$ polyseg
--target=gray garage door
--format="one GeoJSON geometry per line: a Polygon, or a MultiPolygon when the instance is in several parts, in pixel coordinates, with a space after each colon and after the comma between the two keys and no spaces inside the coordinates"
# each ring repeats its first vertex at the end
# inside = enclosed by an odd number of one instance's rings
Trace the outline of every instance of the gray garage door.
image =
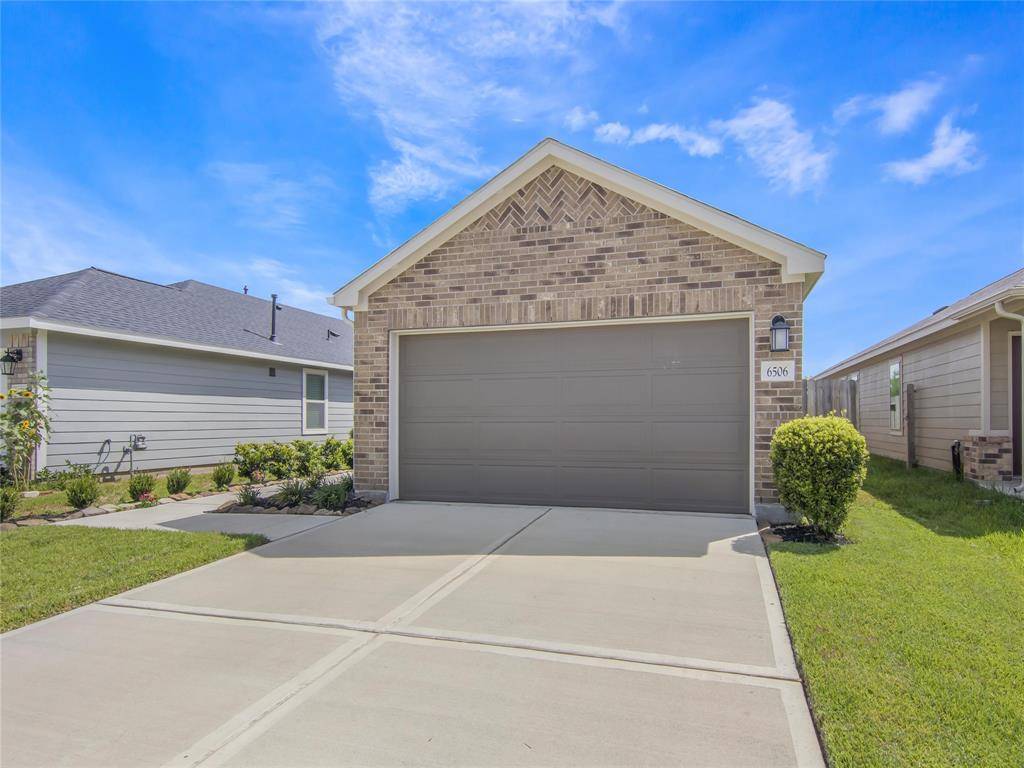
{"type": "Polygon", "coordinates": [[[509,331],[408,335],[399,337],[399,497],[409,499],[734,512],[749,512],[749,355],[747,321],[730,320],[509,331]]]}

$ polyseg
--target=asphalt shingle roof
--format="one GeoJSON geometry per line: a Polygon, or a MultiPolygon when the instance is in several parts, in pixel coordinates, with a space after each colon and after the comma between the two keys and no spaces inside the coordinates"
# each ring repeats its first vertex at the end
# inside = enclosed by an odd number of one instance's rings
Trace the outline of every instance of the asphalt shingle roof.
{"type": "Polygon", "coordinates": [[[92,267],[81,271],[0,287],[0,318],[28,316],[125,333],[176,340],[261,354],[271,358],[294,358],[344,365],[352,365],[352,325],[345,320],[279,304],[276,342],[269,341],[271,314],[270,301],[192,280],[166,285],[147,282],[92,267]],[[339,335],[328,339],[329,330],[339,335]]]}

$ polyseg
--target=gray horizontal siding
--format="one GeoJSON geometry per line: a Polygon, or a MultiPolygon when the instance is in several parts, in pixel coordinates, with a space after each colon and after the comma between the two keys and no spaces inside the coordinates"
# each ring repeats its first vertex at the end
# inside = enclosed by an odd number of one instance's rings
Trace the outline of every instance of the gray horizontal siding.
{"type": "Polygon", "coordinates": [[[980,329],[974,329],[929,342],[911,349],[899,350],[860,369],[858,383],[859,428],[873,453],[902,460],[906,458],[906,438],[902,431],[889,430],[888,370],[890,361],[903,357],[904,413],[906,385],[914,384],[915,446],[918,462],[923,465],[946,470],[951,469],[950,446],[955,440],[964,440],[969,432],[981,428],[981,346],[980,329]]]}
{"type": "MultiPolygon", "coordinates": [[[[156,469],[187,465],[208,465],[231,459],[236,442],[285,441],[301,438],[322,441],[326,435],[301,435],[301,367],[282,364],[69,335],[49,333],[48,372],[52,392],[51,415],[54,430],[47,450],[47,466],[61,468],[66,460],[91,464],[101,471],[128,471],[127,457],[122,453],[132,432],[146,435],[149,448],[135,453],[135,468],[156,469]],[[276,377],[269,377],[269,366],[276,367],[276,377]]],[[[352,382],[350,372],[329,372],[328,433],[346,438],[352,425],[352,382]]]]}

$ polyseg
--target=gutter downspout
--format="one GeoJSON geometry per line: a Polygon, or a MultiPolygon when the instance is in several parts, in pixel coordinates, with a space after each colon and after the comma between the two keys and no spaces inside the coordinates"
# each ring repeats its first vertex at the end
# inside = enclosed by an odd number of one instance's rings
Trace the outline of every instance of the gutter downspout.
{"type": "MultiPolygon", "coordinates": [[[[1024,339],[1024,315],[1011,312],[1005,309],[1002,301],[998,301],[994,303],[994,308],[998,316],[1019,322],[1021,326],[1022,339],[1024,339]]],[[[1024,435],[1024,402],[1018,404],[1021,415],[1021,434],[1024,435]]],[[[1016,487],[1015,491],[1019,494],[1024,492],[1024,480],[1023,478],[1021,484],[1016,487]]],[[[1012,397],[1012,385],[1010,388],[1012,397]]]]}

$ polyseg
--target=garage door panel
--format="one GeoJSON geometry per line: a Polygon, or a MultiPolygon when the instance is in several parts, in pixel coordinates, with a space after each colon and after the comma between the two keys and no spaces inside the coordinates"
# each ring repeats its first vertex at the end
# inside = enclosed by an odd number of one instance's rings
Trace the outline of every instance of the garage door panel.
{"type": "Polygon", "coordinates": [[[653,408],[673,407],[682,409],[686,412],[701,412],[708,408],[716,408],[715,414],[733,414],[746,413],[747,403],[749,399],[747,373],[745,369],[733,367],[723,370],[701,371],[688,371],[654,374],[652,382],[653,408]]]}
{"type": "Polygon", "coordinates": [[[730,461],[745,465],[748,459],[747,448],[747,424],[745,420],[726,421],[722,420],[660,422],[653,425],[651,443],[654,453],[665,459],[707,462],[711,460],[730,461]]]}
{"type": "Polygon", "coordinates": [[[656,468],[651,470],[651,486],[653,498],[669,506],[673,500],[685,498],[689,508],[701,511],[735,511],[739,508],[746,508],[748,490],[745,483],[745,470],[738,468],[731,469],[725,468],[692,467],[688,468],[656,468]]]}
{"type": "Polygon", "coordinates": [[[556,376],[534,377],[511,377],[491,376],[474,383],[474,398],[466,403],[480,409],[480,415],[485,415],[495,409],[552,408],[557,404],[560,386],[560,381],[556,376]]]}
{"type": "Polygon", "coordinates": [[[635,409],[650,404],[650,383],[649,376],[645,374],[621,375],[610,375],[605,373],[579,375],[575,374],[564,377],[562,404],[568,414],[584,409],[598,408],[600,413],[611,410],[635,409]]]}
{"type": "Polygon", "coordinates": [[[560,454],[567,460],[586,458],[608,461],[609,453],[609,436],[614,435],[614,449],[612,453],[620,460],[645,460],[651,457],[651,424],[647,421],[615,421],[607,420],[573,421],[568,420],[562,422],[559,436],[558,447],[560,454]]]}
{"type": "Polygon", "coordinates": [[[477,431],[477,423],[471,420],[461,421],[427,420],[408,420],[404,423],[400,451],[403,458],[422,458],[441,455],[458,458],[473,458],[477,431]]]}
{"type": "Polygon", "coordinates": [[[510,457],[533,458],[550,456],[554,451],[558,441],[558,424],[553,421],[506,421],[480,420],[475,449],[483,454],[498,456],[505,455],[510,457]]]}
{"type": "Polygon", "coordinates": [[[746,320],[734,320],[401,336],[399,340],[399,497],[414,499],[740,512],[749,512],[749,351],[746,320]]]}

